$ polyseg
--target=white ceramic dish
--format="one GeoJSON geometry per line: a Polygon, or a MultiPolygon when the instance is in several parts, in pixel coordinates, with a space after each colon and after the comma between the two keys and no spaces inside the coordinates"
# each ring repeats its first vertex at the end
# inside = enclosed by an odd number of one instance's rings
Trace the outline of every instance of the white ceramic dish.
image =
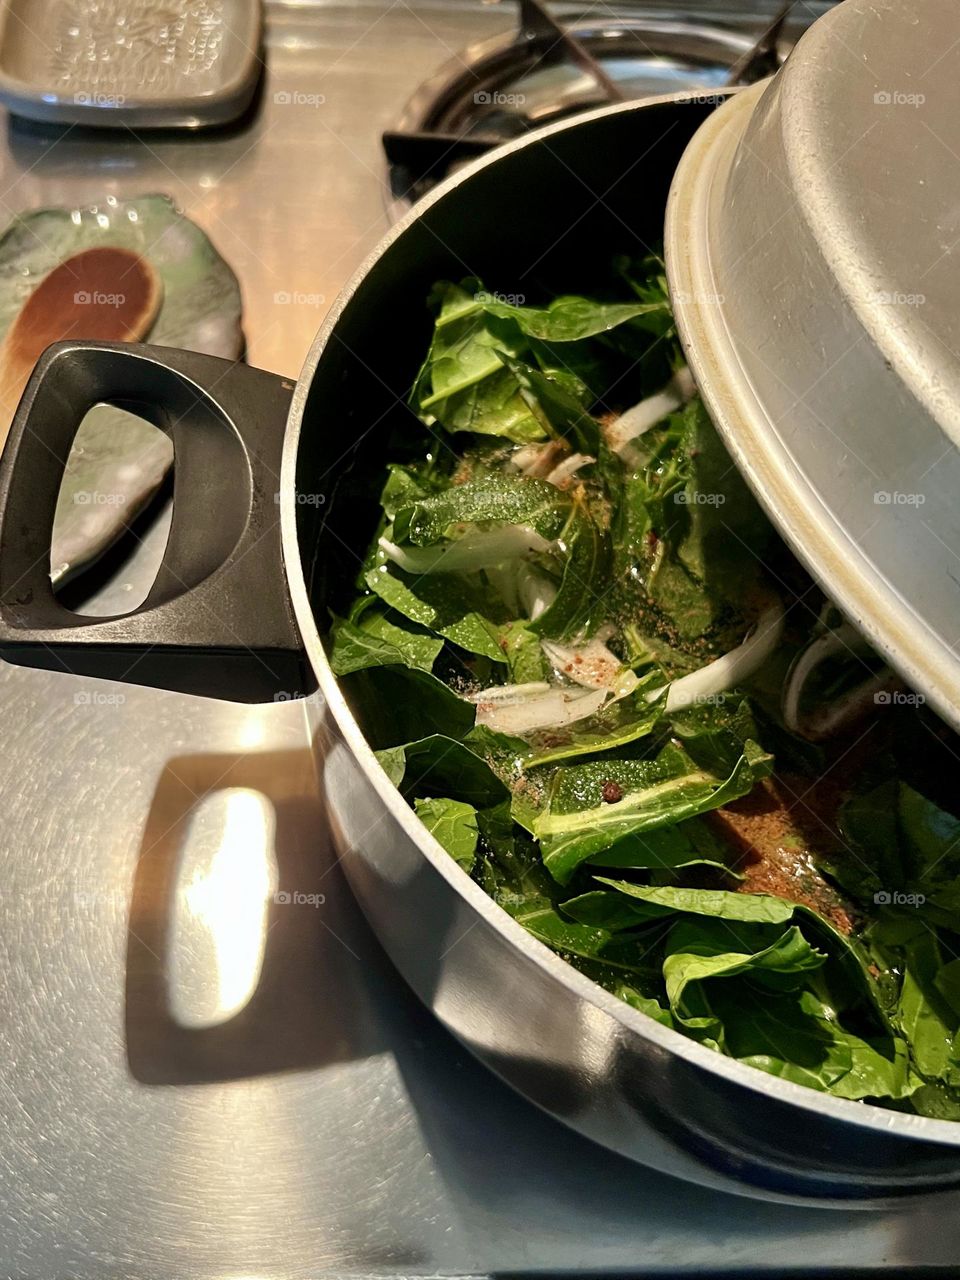
{"type": "Polygon", "coordinates": [[[225,123],[241,114],[252,99],[262,66],[260,50],[262,19],[260,0],[96,0],[0,0],[0,100],[14,113],[39,121],[107,127],[201,127],[225,123]]]}

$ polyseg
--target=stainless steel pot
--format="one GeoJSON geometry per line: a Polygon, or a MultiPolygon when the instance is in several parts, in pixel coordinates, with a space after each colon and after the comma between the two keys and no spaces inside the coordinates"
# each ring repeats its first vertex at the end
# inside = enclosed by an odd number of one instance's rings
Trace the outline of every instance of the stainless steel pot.
{"type": "Polygon", "coordinates": [[[717,100],[671,99],[608,108],[534,134],[446,182],[387,237],[339,297],[311,351],[282,426],[290,385],[256,371],[168,350],[67,343],[45,353],[24,395],[0,468],[0,648],[14,661],[240,698],[306,691],[298,666],[304,652],[321,691],[316,753],[343,866],[369,920],[404,977],[443,1022],[488,1066],[542,1108],[609,1148],[686,1177],[729,1188],[732,1174],[747,1194],[868,1205],[960,1184],[960,1126],[838,1100],[783,1081],[705,1049],[617,1001],[531,938],[467,878],[426,831],[382,772],[331,672],[321,642],[328,608],[344,598],[377,516],[375,475],[412,420],[404,399],[429,335],[426,294],[436,278],[478,275],[490,289],[533,296],[583,287],[614,252],[639,253],[661,239],[668,184],[684,149],[717,100]],[[128,617],[80,619],[57,603],[49,586],[46,557],[63,460],[85,408],[102,399],[121,404],[172,432],[176,450],[173,527],[160,576],[145,604],[128,617]]]}

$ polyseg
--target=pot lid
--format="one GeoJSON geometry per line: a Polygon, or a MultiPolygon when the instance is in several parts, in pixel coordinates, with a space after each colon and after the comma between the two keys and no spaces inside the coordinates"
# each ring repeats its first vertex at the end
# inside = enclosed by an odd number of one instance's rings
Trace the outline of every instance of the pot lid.
{"type": "Polygon", "coordinates": [[[667,212],[666,261],[680,335],[706,403],[727,445],[780,531],[833,599],[914,688],[960,729],[960,173],[955,123],[960,116],[960,13],[952,0],[846,0],[811,27],[775,79],[742,91],[715,112],[696,135],[677,169],[667,212]]]}

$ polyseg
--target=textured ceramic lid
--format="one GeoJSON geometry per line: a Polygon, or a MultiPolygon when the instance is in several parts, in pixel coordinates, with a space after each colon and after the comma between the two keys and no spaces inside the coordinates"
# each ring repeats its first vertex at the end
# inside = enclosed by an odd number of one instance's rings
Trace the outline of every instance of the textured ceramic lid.
{"type": "Polygon", "coordinates": [[[0,0],[0,100],[17,114],[41,121],[114,127],[197,127],[224,123],[241,114],[251,100],[261,71],[260,46],[262,19],[260,0],[0,0]]]}
{"type": "Polygon", "coordinates": [[[666,232],[667,266],[682,338],[704,397],[729,447],[783,534],[846,613],[955,727],[960,728],[960,180],[960,9],[952,0],[845,0],[809,30],[775,79],[740,93],[706,121],[683,158],[671,191],[666,232]]]}

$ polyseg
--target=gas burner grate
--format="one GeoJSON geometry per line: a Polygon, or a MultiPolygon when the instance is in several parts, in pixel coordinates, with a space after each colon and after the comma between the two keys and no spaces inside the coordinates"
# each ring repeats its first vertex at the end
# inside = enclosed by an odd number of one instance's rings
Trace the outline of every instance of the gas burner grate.
{"type": "Polygon", "coordinates": [[[422,86],[408,104],[397,127],[383,134],[383,146],[389,169],[391,211],[396,217],[460,165],[536,127],[609,103],[680,91],[710,93],[732,84],[750,83],[775,71],[794,42],[784,36],[785,22],[795,0],[784,3],[773,18],[755,17],[752,31],[697,20],[693,15],[661,17],[641,12],[609,19],[583,18],[562,24],[540,0],[519,0],[518,31],[468,48],[422,86]]]}

